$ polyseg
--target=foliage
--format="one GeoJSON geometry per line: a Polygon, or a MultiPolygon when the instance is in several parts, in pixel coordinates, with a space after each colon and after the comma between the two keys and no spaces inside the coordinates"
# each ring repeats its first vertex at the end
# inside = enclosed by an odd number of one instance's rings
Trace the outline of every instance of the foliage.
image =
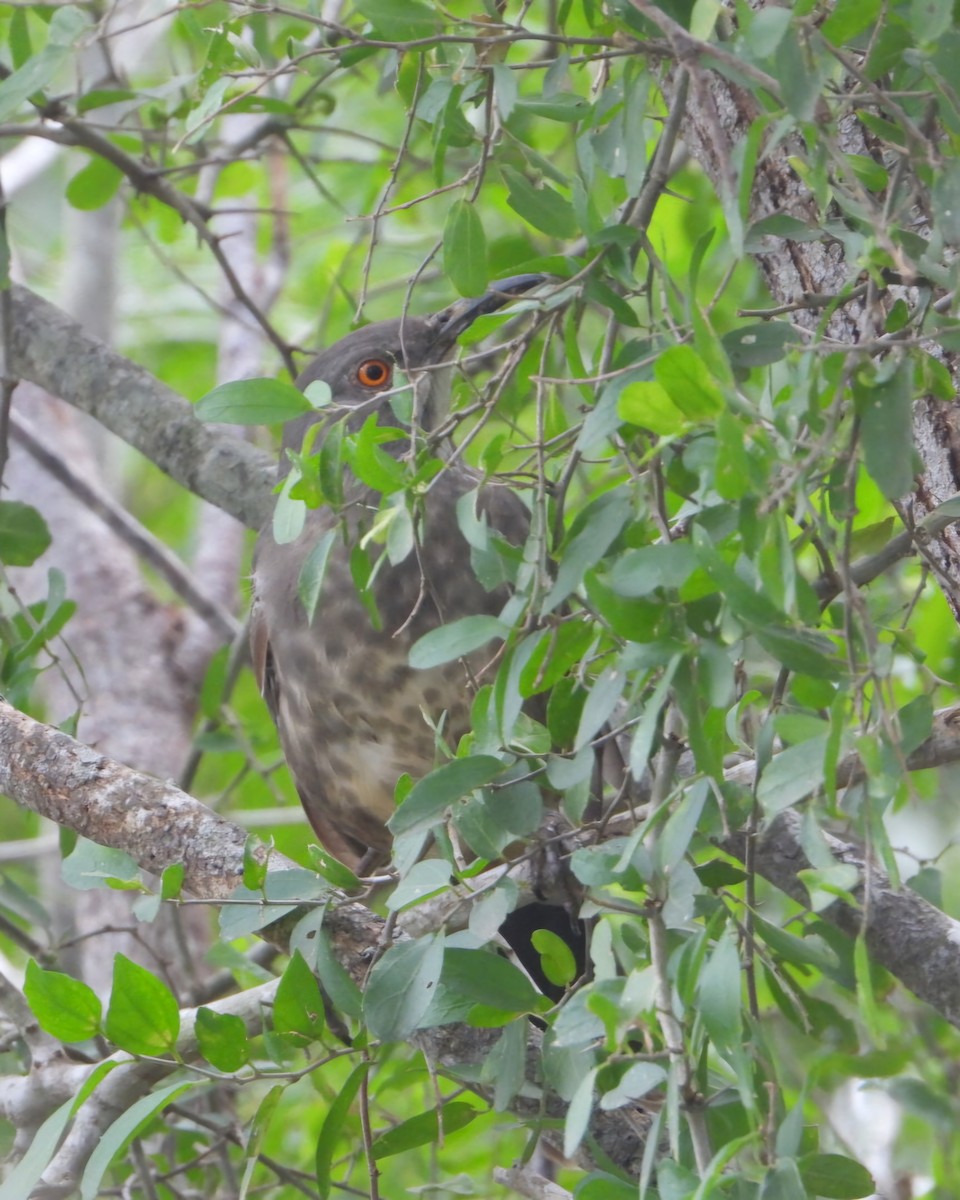
{"type": "MultiPolygon", "coordinates": [[[[309,406],[288,384],[213,386],[214,292],[225,261],[216,215],[238,206],[261,209],[261,250],[285,260],[283,297],[272,316],[232,289],[289,366],[300,342],[330,344],[356,321],[433,309],[519,271],[546,272],[554,282],[471,327],[445,431],[483,476],[507,479],[529,499],[532,532],[521,554],[511,553],[465,502],[457,513],[479,575],[512,581],[514,597],[499,619],[472,617],[427,634],[411,656],[421,668],[488,646],[496,662],[473,697],[473,732],[455,747],[438,731],[438,768],[423,780],[398,780],[395,915],[468,883],[510,846],[517,869],[537,856],[544,809],[558,808],[575,834],[564,851],[592,928],[591,974],[554,1007],[490,943],[521,892],[511,872],[478,892],[465,928],[400,940],[377,955],[359,993],[322,935],[326,888],[272,885],[249,855],[248,905],[224,908],[223,959],[248,946],[269,905],[318,896],[263,1014],[201,1006],[189,1031],[165,982],[119,955],[108,1002],[61,970],[54,940],[27,966],[25,997],[53,1038],[163,1060],[173,1074],[113,1126],[83,1178],[82,1195],[129,1179],[131,1138],[141,1138],[159,1178],[181,1169],[203,1195],[227,1194],[219,1166],[198,1152],[217,1133],[184,1103],[216,1082],[235,1088],[245,1127],[234,1171],[278,1197],[384,1187],[489,1195],[491,1166],[521,1155],[539,1115],[520,1105],[530,1015],[544,1023],[542,1080],[566,1104],[559,1134],[566,1155],[592,1151],[596,1171],[562,1176],[582,1196],[637,1194],[663,1197],[861,1197],[874,1191],[866,1151],[836,1127],[836,1096],[859,1081],[894,1103],[899,1131],[886,1169],[957,1191],[955,1029],[871,962],[868,941],[839,934],[830,905],[863,910],[862,872],[832,855],[825,830],[863,841],[896,886],[913,865],[895,853],[890,814],[937,809],[936,781],[909,768],[957,674],[955,625],[927,570],[910,561],[869,572],[870,555],[888,543],[920,466],[910,424],[916,397],[951,402],[960,120],[950,65],[958,47],[949,4],[716,6],[564,0],[549,6],[357,0],[334,22],[295,7],[261,8],[215,1],[153,18],[159,38],[125,79],[80,71],[81,50],[109,27],[87,8],[19,5],[0,8],[9,59],[0,90],[3,131],[70,145],[61,200],[85,212],[122,198],[123,348],[196,401],[204,420],[277,424],[309,406]],[[801,813],[802,904],[763,884],[748,843],[759,827],[785,812],[801,813]],[[725,119],[710,91],[714,76],[734,80],[754,113],[736,155],[709,176],[689,155],[725,119]],[[454,1020],[490,1033],[484,1063],[438,1080],[410,1039],[454,1020]],[[770,300],[775,274],[811,244],[824,253],[829,294],[770,300]],[[591,1141],[595,1113],[626,1112],[647,1145],[630,1165],[603,1158],[591,1141]],[[634,806],[631,819],[591,808],[598,761],[621,758],[604,797],[634,806]],[[315,972],[353,1040],[348,1053],[329,1026],[315,972]],[[837,769],[856,753],[866,775],[844,788],[837,769]],[[785,149],[789,172],[771,187],[772,164],[785,149]],[[431,836],[446,858],[419,860],[431,836]]],[[[297,459],[273,528],[288,537],[302,504],[338,504],[345,469],[383,494],[356,578],[363,591],[382,554],[395,564],[413,551],[419,500],[444,466],[439,441],[403,462],[385,453],[375,420],[297,459]]],[[[196,794],[254,808],[292,793],[273,773],[277,743],[247,675],[237,685],[219,655],[202,691],[196,794]]],[[[0,684],[15,703],[30,705],[42,648],[70,624],[62,576],[51,570],[47,602],[24,609],[3,593],[0,684]]],[[[130,504],[168,542],[187,543],[193,511],[172,485],[146,472],[130,504]]],[[[38,559],[51,533],[29,505],[0,501],[0,560],[13,567],[38,559]]],[[[8,238],[29,269],[55,246],[26,201],[9,209],[8,238]]],[[[917,891],[953,912],[947,812],[935,854],[921,860],[917,891]]],[[[0,892],[5,917],[37,938],[47,925],[26,872],[0,892]]],[[[326,544],[308,565],[300,596],[322,612],[326,544]]],[[[540,943],[548,975],[568,983],[571,966],[549,936],[540,943]]],[[[59,1110],[33,1161],[37,1179],[69,1114],[59,1110]]],[[[303,827],[275,833],[279,848],[306,862],[303,827]]],[[[142,886],[116,865],[90,866],[84,877],[142,886]]],[[[349,888],[353,877],[324,857],[323,878],[349,888]]],[[[108,20],[137,23],[121,3],[108,20]]]]}

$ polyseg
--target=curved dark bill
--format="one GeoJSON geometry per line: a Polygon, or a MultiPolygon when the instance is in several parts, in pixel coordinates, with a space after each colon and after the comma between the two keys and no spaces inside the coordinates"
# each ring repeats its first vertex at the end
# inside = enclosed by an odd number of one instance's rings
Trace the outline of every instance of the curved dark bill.
{"type": "Polygon", "coordinates": [[[445,345],[452,345],[456,338],[479,317],[496,311],[510,301],[537,286],[548,281],[551,277],[541,274],[526,274],[511,277],[491,283],[487,292],[480,297],[461,299],[434,315],[430,320],[436,324],[437,333],[445,345]]]}

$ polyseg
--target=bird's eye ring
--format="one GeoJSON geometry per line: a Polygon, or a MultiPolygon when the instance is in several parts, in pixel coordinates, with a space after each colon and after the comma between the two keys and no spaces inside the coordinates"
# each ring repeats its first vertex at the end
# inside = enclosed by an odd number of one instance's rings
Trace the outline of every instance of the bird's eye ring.
{"type": "Polygon", "coordinates": [[[375,358],[363,361],[357,369],[356,378],[361,385],[371,388],[382,388],[388,386],[392,372],[390,364],[382,359],[375,358]]]}

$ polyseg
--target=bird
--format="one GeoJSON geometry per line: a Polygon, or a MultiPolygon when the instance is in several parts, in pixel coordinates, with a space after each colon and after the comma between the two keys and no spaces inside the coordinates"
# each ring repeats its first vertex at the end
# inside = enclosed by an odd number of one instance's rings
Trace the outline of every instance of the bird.
{"type": "MultiPolygon", "coordinates": [[[[395,810],[395,787],[402,774],[418,781],[437,765],[437,722],[451,747],[469,730],[474,678],[490,655],[482,651],[430,669],[417,670],[407,661],[411,646],[428,631],[465,616],[500,615],[511,591],[503,581],[488,590],[473,572],[470,547],[455,516],[458,500],[479,486],[479,509],[493,531],[513,547],[523,547],[530,527],[529,509],[517,492],[458,463],[447,463],[425,491],[414,550],[398,563],[378,562],[371,589],[380,625],[375,624],[353,577],[351,551],[369,531],[382,497],[347,472],[341,504],[308,509],[302,533],[293,541],[278,544],[269,525],[259,535],[254,555],[250,650],[258,685],[278,729],[282,749],[304,809],[324,848],[353,869],[390,858],[391,836],[385,825],[395,810]],[[314,546],[333,535],[317,610],[311,620],[298,591],[301,571],[314,546]]],[[[308,436],[316,449],[338,421],[347,434],[357,434],[374,413],[380,426],[396,428],[400,437],[379,447],[397,459],[438,427],[449,409],[452,360],[458,337],[477,319],[546,281],[543,275],[529,274],[498,281],[479,297],[460,299],[437,313],[380,321],[353,331],[314,358],[295,382],[303,390],[319,380],[329,385],[332,403],[285,425],[280,478],[290,470],[290,451],[298,452],[308,436]],[[396,414],[394,384],[405,376],[414,383],[413,415],[407,429],[396,414]]]]}

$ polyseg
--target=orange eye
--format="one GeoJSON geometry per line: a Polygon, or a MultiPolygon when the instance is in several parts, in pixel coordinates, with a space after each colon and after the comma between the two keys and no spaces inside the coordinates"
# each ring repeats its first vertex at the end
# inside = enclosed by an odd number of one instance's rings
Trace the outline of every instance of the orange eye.
{"type": "Polygon", "coordinates": [[[365,387],[374,388],[383,388],[389,384],[391,376],[391,367],[389,363],[381,359],[370,359],[361,363],[357,370],[356,377],[358,382],[365,387]]]}

